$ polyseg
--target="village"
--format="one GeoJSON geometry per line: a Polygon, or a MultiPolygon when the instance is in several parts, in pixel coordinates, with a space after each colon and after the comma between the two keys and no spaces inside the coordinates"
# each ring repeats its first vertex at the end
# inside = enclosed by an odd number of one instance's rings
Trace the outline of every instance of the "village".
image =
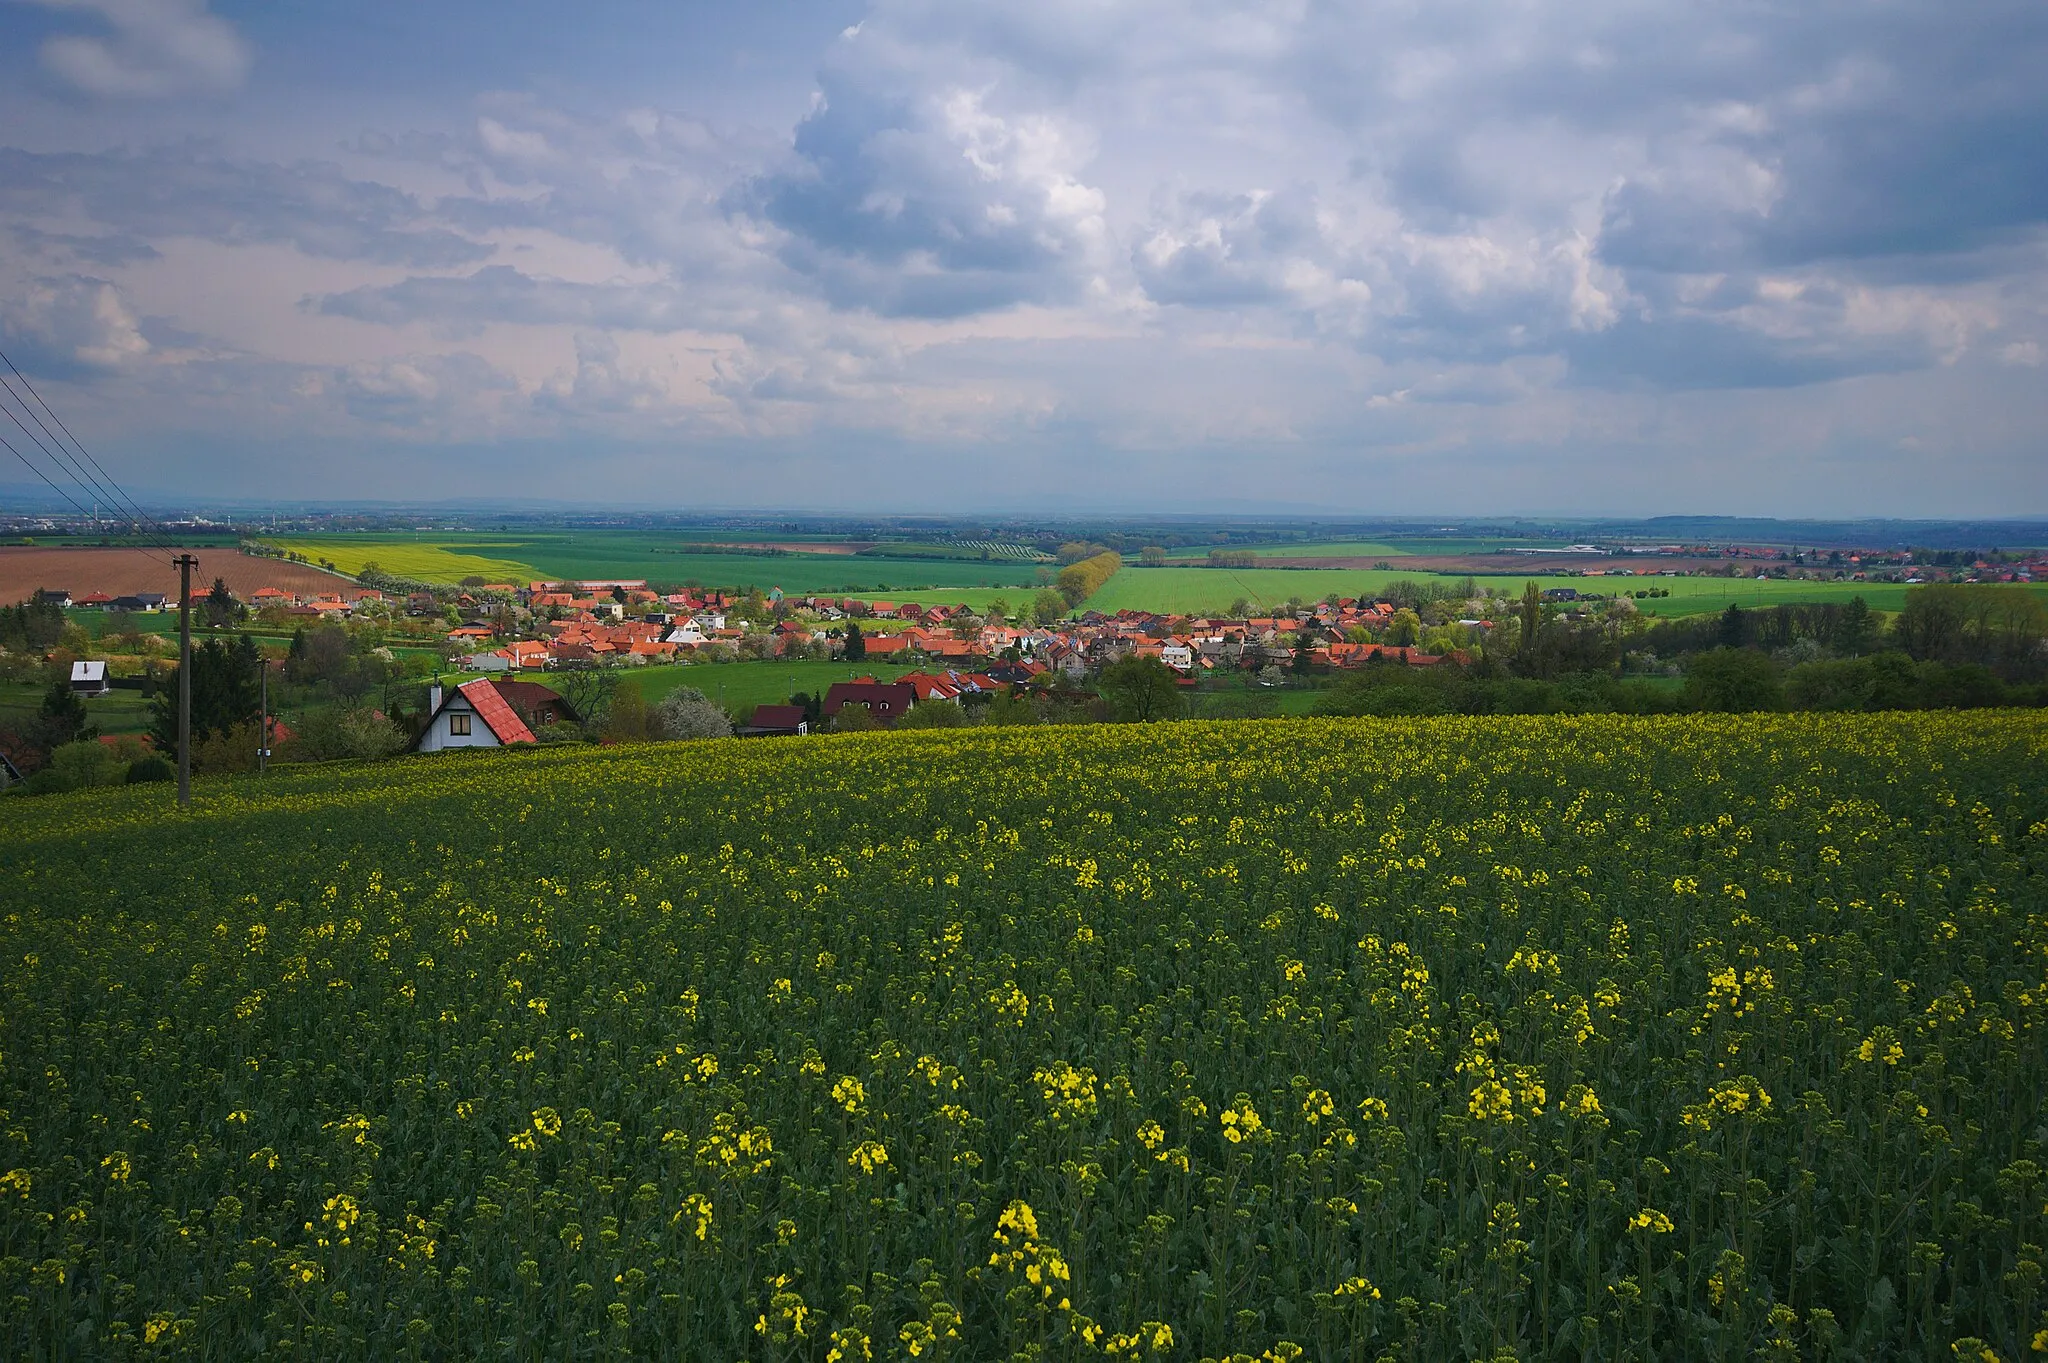
{"type": "Polygon", "coordinates": [[[435,687],[418,744],[421,750],[534,741],[536,727],[574,716],[542,686],[520,678],[612,668],[770,660],[909,663],[922,669],[885,680],[869,677],[834,683],[809,712],[797,704],[761,704],[736,727],[745,737],[808,733],[819,722],[844,727],[847,706],[863,710],[863,727],[892,727],[918,703],[970,705],[1025,688],[1081,687],[1107,667],[1129,658],[1154,659],[1188,690],[1209,676],[1237,673],[1298,676],[1385,662],[1417,667],[1468,661],[1492,622],[1476,617],[1449,619],[1432,603],[1420,613],[1391,601],[1338,598],[1284,613],[1230,618],[1169,616],[1137,611],[1064,613],[1065,603],[1042,602],[1045,623],[1012,622],[999,606],[977,614],[965,604],[904,603],[839,596],[788,597],[777,589],[741,596],[715,591],[658,592],[639,579],[482,584],[444,597],[423,590],[393,602],[368,589],[354,596],[293,601],[259,591],[257,606],[291,619],[345,619],[362,609],[384,614],[397,605],[413,620],[453,614],[462,621],[446,629],[444,651],[452,669],[483,675],[459,686],[435,687]]]}

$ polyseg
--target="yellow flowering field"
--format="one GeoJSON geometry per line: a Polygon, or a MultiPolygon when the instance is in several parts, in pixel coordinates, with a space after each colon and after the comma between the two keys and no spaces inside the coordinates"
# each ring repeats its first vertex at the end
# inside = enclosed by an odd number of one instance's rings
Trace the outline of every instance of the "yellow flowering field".
{"type": "Polygon", "coordinates": [[[201,782],[189,816],[168,809],[162,785],[0,803],[0,1352],[7,1357],[937,1359],[2031,1358],[2048,1350],[2048,1044],[2048,720],[2035,713],[1260,722],[977,731],[463,755],[201,782]]]}

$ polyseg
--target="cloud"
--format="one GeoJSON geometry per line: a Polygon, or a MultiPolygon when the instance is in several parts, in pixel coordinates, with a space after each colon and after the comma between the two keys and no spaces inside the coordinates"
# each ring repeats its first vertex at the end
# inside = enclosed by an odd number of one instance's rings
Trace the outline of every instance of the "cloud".
{"type": "Polygon", "coordinates": [[[788,163],[736,193],[733,203],[783,231],[779,255],[795,271],[813,279],[835,305],[888,315],[948,317],[998,310],[1023,302],[1064,302],[1080,296],[1109,254],[1105,194],[1081,178],[1093,146],[1088,131],[1024,99],[1013,100],[999,70],[965,82],[957,70],[940,79],[917,48],[871,37],[865,28],[848,37],[824,73],[817,105],[798,127],[788,163]]]}
{"type": "Polygon", "coordinates": [[[702,326],[706,319],[677,288],[619,283],[584,283],[531,276],[509,266],[493,265],[466,276],[416,276],[388,286],[365,287],[308,300],[307,306],[322,314],[391,325],[422,322],[459,333],[471,333],[489,323],[584,326],[668,332],[702,326]]]}
{"type": "Polygon", "coordinates": [[[488,257],[491,249],[438,224],[416,196],[383,183],[350,178],[332,164],[308,160],[293,164],[231,159],[188,144],[140,151],[38,153],[0,146],[0,211],[19,219],[60,221],[81,216],[121,237],[146,241],[185,236],[228,244],[285,243],[311,257],[443,269],[488,257]]]}
{"type": "Polygon", "coordinates": [[[338,406],[350,416],[377,426],[426,436],[471,438],[489,427],[508,399],[517,397],[517,380],[473,353],[458,352],[450,354],[410,354],[363,361],[337,367],[304,369],[295,386],[295,395],[325,407],[338,406]]]}
{"type": "Polygon", "coordinates": [[[92,371],[112,369],[146,358],[153,348],[143,333],[142,324],[114,283],[82,274],[33,279],[4,311],[4,330],[19,365],[66,377],[76,377],[92,371]]]}
{"type": "Polygon", "coordinates": [[[86,94],[127,99],[225,93],[241,86],[251,63],[251,50],[231,23],[209,12],[203,0],[30,0],[50,9],[88,14],[102,22],[108,31],[95,34],[62,34],[45,41],[40,59],[48,69],[86,94]]]}

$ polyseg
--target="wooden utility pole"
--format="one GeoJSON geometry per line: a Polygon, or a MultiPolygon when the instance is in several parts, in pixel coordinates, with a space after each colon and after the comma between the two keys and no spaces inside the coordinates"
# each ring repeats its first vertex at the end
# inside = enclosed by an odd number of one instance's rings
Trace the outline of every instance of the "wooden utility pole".
{"type": "Polygon", "coordinates": [[[180,652],[178,710],[178,802],[181,807],[190,807],[190,787],[191,666],[192,662],[190,629],[191,573],[198,561],[194,555],[180,554],[174,561],[181,572],[180,613],[180,652]]]}
{"type": "Polygon", "coordinates": [[[267,660],[262,657],[259,649],[259,671],[261,700],[259,742],[259,774],[266,772],[271,740],[271,724],[268,707],[267,690],[268,667],[267,660]]]}

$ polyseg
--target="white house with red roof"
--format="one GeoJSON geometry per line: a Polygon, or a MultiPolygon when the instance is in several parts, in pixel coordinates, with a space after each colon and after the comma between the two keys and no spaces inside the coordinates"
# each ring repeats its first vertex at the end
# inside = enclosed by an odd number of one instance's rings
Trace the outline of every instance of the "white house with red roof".
{"type": "Polygon", "coordinates": [[[432,752],[458,748],[494,747],[536,742],[535,736],[489,679],[476,679],[448,690],[444,696],[437,682],[430,696],[431,715],[414,749],[418,752],[432,752]]]}

